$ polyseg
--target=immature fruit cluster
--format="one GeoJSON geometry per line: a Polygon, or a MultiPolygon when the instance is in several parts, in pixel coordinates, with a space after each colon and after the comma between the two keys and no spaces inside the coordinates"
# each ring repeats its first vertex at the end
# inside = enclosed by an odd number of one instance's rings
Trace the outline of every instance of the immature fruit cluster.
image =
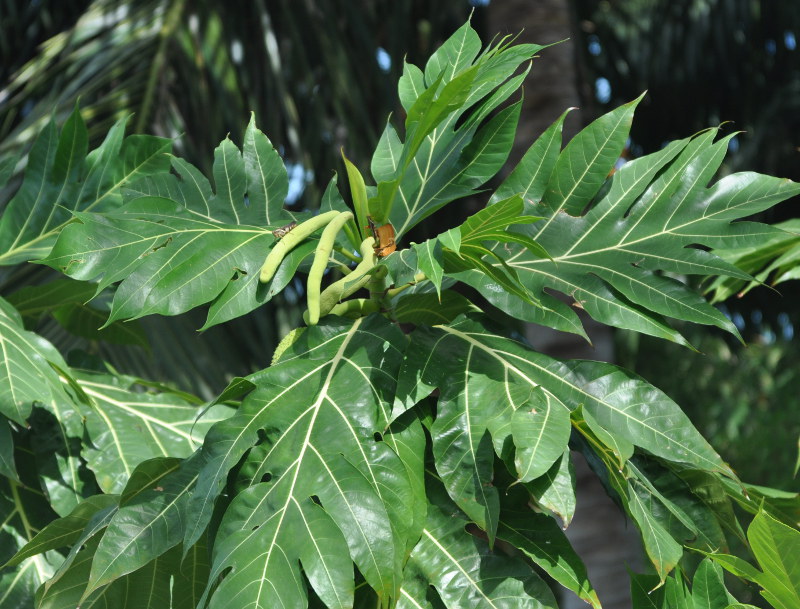
{"type": "Polygon", "coordinates": [[[376,265],[379,256],[374,237],[367,237],[360,246],[362,260],[349,274],[328,286],[323,292],[321,289],[322,279],[338,234],[353,217],[351,212],[329,211],[309,219],[302,223],[273,232],[279,240],[268,254],[260,273],[260,281],[266,283],[272,279],[283,259],[306,238],[324,226],[308,276],[306,292],[307,296],[307,310],[303,317],[308,325],[316,325],[321,317],[331,312],[341,300],[361,289],[369,282],[370,272],[376,265]]]}

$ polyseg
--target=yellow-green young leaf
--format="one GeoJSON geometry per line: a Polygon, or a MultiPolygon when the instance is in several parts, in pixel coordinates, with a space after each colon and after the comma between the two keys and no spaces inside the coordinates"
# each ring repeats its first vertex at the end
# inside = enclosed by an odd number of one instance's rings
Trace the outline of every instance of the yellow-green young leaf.
{"type": "MultiPolygon", "coordinates": [[[[359,234],[362,240],[369,236],[368,229],[368,216],[371,211],[368,204],[366,186],[363,177],[356,166],[344,155],[344,151],[342,151],[342,157],[346,167],[354,209],[356,213],[356,219],[358,223],[359,234]]],[[[382,223],[383,218],[377,217],[373,219],[378,223],[382,223]]]]}
{"type": "Polygon", "coordinates": [[[543,218],[523,214],[523,200],[520,195],[514,195],[506,199],[498,202],[483,209],[469,217],[459,228],[461,236],[458,253],[463,253],[465,249],[474,248],[482,253],[486,250],[481,247],[484,242],[501,243],[517,243],[525,246],[531,254],[543,257],[548,257],[547,253],[543,248],[527,235],[507,230],[515,225],[522,225],[536,223],[543,218]]]}
{"type": "Polygon", "coordinates": [[[412,276],[420,272],[432,283],[436,290],[437,296],[441,299],[441,292],[442,282],[444,275],[444,260],[441,242],[437,239],[429,239],[420,244],[412,244],[411,249],[416,257],[416,267],[413,271],[412,276]]]}
{"type": "Polygon", "coordinates": [[[794,218],[766,227],[770,232],[757,241],[746,247],[721,248],[713,250],[714,254],[752,276],[752,281],[748,277],[728,276],[719,277],[706,288],[706,293],[712,295],[711,302],[721,302],[738,294],[745,294],[754,288],[764,284],[775,285],[784,281],[797,277],[800,254],[800,219],[794,218]],[[776,228],[783,232],[774,232],[776,228]]]}
{"type": "Polygon", "coordinates": [[[579,430],[583,422],[590,432],[604,445],[613,452],[617,461],[621,472],[626,461],[633,455],[634,449],[634,445],[625,439],[616,435],[610,433],[601,426],[589,412],[580,407],[571,414],[574,423],[579,430]]]}
{"type": "Polygon", "coordinates": [[[747,532],[748,538],[757,561],[765,574],[755,581],[764,588],[762,594],[777,607],[787,609],[800,606],[800,565],[795,558],[800,555],[800,531],[783,524],[765,512],[760,512],[753,520],[747,532]]]}
{"type": "Polygon", "coordinates": [[[521,86],[525,73],[514,76],[520,66],[531,59],[543,47],[536,45],[505,45],[501,42],[479,55],[478,37],[468,24],[453,35],[426,67],[424,75],[417,67],[406,64],[399,86],[401,102],[407,112],[405,142],[400,135],[387,131],[373,158],[373,174],[377,183],[377,194],[371,204],[376,213],[384,212],[395,228],[399,238],[420,221],[454,199],[472,194],[501,168],[513,142],[520,106],[515,104],[490,115],[521,86]]]}

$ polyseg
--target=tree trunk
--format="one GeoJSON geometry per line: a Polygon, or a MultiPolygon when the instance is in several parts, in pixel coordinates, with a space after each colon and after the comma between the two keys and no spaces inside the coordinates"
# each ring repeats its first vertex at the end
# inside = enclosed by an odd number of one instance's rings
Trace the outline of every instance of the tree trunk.
{"type": "MultiPolygon", "coordinates": [[[[568,0],[506,0],[493,2],[488,7],[488,29],[491,34],[514,35],[523,30],[519,41],[540,44],[559,43],[540,51],[541,59],[536,60],[526,82],[524,103],[516,142],[507,166],[509,172],[534,140],[568,108],[578,106],[575,42],[578,38],[571,29],[572,19],[568,0]]],[[[590,578],[605,609],[628,609],[631,602],[626,568],[640,569],[641,546],[634,526],[627,526],[624,516],[606,494],[598,480],[581,457],[573,453],[578,474],[577,487],[577,512],[566,533],[576,550],[586,563],[590,578]]],[[[526,337],[536,349],[559,358],[579,358],[609,361],[614,358],[610,329],[583,316],[593,346],[576,336],[533,325],[527,326],[526,337]]],[[[573,111],[564,123],[564,142],[568,141],[582,126],[580,111],[573,111]]],[[[586,604],[571,593],[564,591],[561,604],[562,609],[585,609],[586,604]]]]}

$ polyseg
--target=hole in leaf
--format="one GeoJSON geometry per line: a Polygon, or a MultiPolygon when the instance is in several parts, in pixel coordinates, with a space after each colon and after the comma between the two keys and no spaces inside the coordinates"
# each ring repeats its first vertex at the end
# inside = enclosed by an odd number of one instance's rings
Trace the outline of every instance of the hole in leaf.
{"type": "Polygon", "coordinates": [[[373,438],[375,442],[381,442],[383,439],[382,435],[380,432],[376,432],[373,434],[373,438]]]}
{"type": "Polygon", "coordinates": [[[261,477],[260,482],[264,483],[265,482],[270,482],[272,479],[272,474],[268,472],[261,477]]]}
{"type": "Polygon", "coordinates": [[[156,252],[158,250],[166,247],[171,243],[172,239],[171,235],[162,243],[152,248],[150,253],[156,252]]]}
{"type": "Polygon", "coordinates": [[[310,498],[312,502],[316,504],[321,506],[321,502],[318,496],[314,495],[313,494],[310,498]]]}

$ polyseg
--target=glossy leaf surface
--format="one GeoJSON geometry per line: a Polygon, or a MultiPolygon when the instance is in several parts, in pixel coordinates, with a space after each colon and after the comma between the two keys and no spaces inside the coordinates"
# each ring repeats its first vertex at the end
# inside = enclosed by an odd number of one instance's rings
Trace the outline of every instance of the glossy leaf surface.
{"type": "Polygon", "coordinates": [[[150,136],[135,135],[124,137],[126,119],[117,122],[110,130],[100,147],[88,154],[86,125],[76,107],[59,134],[54,123],[50,123],[38,137],[30,153],[23,183],[4,211],[0,223],[0,265],[7,265],[42,258],[49,252],[59,232],[71,218],[71,213],[77,211],[108,211],[119,207],[122,201],[121,187],[142,176],[165,171],[169,163],[167,155],[171,147],[169,140],[150,136]]]}

